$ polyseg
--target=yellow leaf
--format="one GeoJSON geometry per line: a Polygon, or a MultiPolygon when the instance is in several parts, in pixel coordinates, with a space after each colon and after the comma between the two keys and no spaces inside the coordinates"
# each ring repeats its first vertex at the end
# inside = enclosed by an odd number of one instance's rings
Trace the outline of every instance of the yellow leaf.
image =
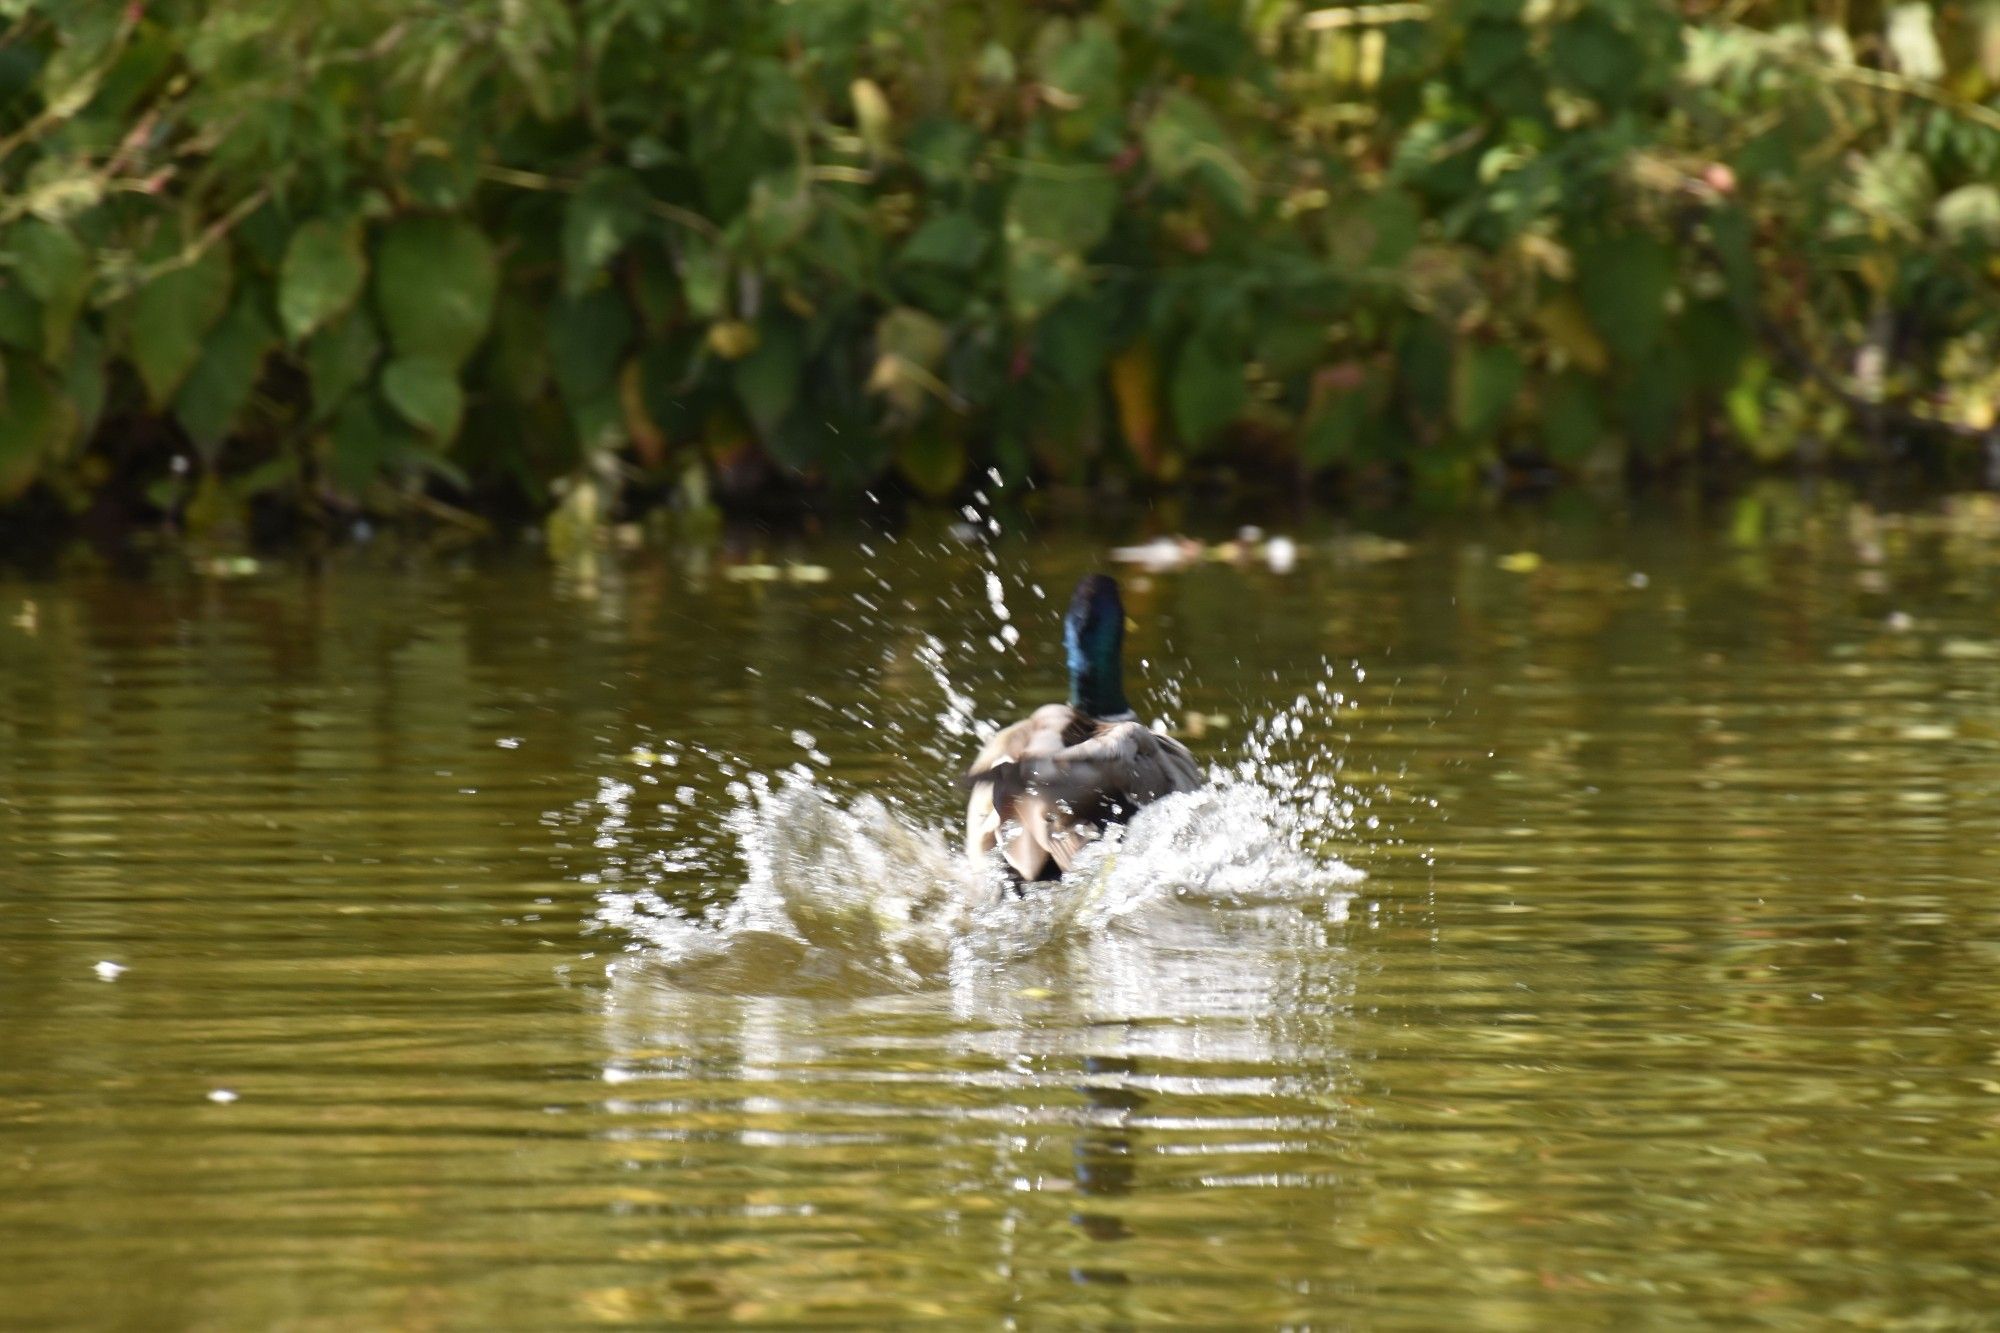
{"type": "Polygon", "coordinates": [[[892,112],[889,101],[880,86],[871,79],[863,78],[854,81],[849,90],[860,135],[871,154],[880,155],[889,142],[892,112]]]}
{"type": "Polygon", "coordinates": [[[1512,573],[1529,574],[1538,570],[1543,562],[1539,554],[1531,551],[1521,551],[1498,557],[1497,564],[1501,569],[1512,573]]]}
{"type": "Polygon", "coordinates": [[[716,323],[710,327],[707,338],[710,349],[723,359],[733,361],[741,359],[757,349],[759,338],[754,327],[741,320],[724,320],[716,323]]]}
{"type": "Polygon", "coordinates": [[[1111,386],[1122,434],[1147,474],[1158,475],[1160,468],[1159,443],[1159,373],[1158,360],[1149,342],[1141,341],[1120,352],[1110,363],[1111,386]]]}
{"type": "Polygon", "coordinates": [[[1555,345],[1566,353],[1574,364],[1591,374],[1602,374],[1608,368],[1609,354],[1578,299],[1573,294],[1565,293],[1550,300],[1536,313],[1536,322],[1555,345]]]}
{"type": "Polygon", "coordinates": [[[657,467],[666,455],[669,443],[665,433],[651,415],[644,401],[639,360],[635,358],[626,363],[619,377],[619,399],[627,432],[641,461],[650,467],[657,467]]]}

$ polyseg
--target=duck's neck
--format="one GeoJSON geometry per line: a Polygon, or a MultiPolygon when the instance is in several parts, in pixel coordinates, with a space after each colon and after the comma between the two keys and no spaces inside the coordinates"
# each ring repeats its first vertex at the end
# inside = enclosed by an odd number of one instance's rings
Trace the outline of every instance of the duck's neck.
{"type": "Polygon", "coordinates": [[[1135,716],[1122,687],[1122,624],[1115,625],[1110,632],[1086,637],[1073,622],[1065,625],[1065,648],[1070,681],[1070,706],[1093,718],[1104,720],[1122,720],[1135,716]]]}

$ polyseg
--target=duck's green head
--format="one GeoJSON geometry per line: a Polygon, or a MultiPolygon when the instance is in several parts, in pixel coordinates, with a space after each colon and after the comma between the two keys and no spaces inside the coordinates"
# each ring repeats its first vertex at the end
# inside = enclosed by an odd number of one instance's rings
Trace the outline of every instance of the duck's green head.
{"type": "Polygon", "coordinates": [[[1118,717],[1132,713],[1122,687],[1122,648],[1125,618],[1117,583],[1109,577],[1092,573],[1079,582],[1064,621],[1064,644],[1070,680],[1070,706],[1096,718],[1118,717]]]}

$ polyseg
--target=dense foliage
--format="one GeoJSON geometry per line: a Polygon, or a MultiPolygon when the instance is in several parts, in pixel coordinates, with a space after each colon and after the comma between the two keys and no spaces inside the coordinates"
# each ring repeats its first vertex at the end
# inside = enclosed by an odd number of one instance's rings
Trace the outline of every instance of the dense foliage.
{"type": "Polygon", "coordinates": [[[1287,0],[351,0],[337,7],[252,0],[0,0],[0,497],[51,496],[77,509],[120,491],[196,523],[263,502],[301,513],[566,500],[586,520],[629,494],[748,490],[785,481],[855,491],[887,478],[946,495],[975,467],[1075,480],[1386,468],[1450,489],[1506,464],[1585,473],[1731,450],[1765,461],[1919,445],[1938,454],[1984,442],[1999,406],[2000,9],[1777,5],[1669,8],[1648,0],[1458,0],[1323,9],[1287,0]]]}

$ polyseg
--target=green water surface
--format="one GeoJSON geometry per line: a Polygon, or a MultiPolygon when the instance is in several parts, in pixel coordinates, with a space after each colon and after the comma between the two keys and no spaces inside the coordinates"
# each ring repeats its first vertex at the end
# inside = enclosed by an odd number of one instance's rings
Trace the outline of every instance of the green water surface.
{"type": "Polygon", "coordinates": [[[746,959],[737,985],[689,990],[599,915],[599,897],[654,851],[655,824],[603,827],[604,780],[677,805],[713,855],[665,875],[661,891],[692,909],[730,898],[729,781],[811,759],[831,791],[896,795],[911,822],[947,827],[966,747],[935,727],[941,688],[921,663],[927,634],[982,712],[999,717],[1060,692],[1055,616],[1070,581],[1145,521],[1108,533],[1014,520],[991,550],[1023,647],[997,654],[982,552],[926,519],[899,536],[858,530],[552,561],[538,551],[420,554],[386,539],[324,557],[66,559],[0,573],[0,1319],[5,1329],[513,1329],[687,1327],[1990,1328],[2000,1313],[2000,514],[1968,498],[1885,514],[1839,499],[1377,527],[1302,521],[1295,569],[1213,560],[1129,580],[1134,692],[1147,716],[1200,717],[1197,752],[1230,763],[1253,721],[1331,679],[1359,706],[1313,717],[1297,745],[1341,754],[1361,803],[1330,842],[1368,876],[1348,903],[1187,905],[1167,929],[934,983],[789,993],[746,959]],[[644,754],[673,743],[729,757],[647,785],[644,754]]]}

